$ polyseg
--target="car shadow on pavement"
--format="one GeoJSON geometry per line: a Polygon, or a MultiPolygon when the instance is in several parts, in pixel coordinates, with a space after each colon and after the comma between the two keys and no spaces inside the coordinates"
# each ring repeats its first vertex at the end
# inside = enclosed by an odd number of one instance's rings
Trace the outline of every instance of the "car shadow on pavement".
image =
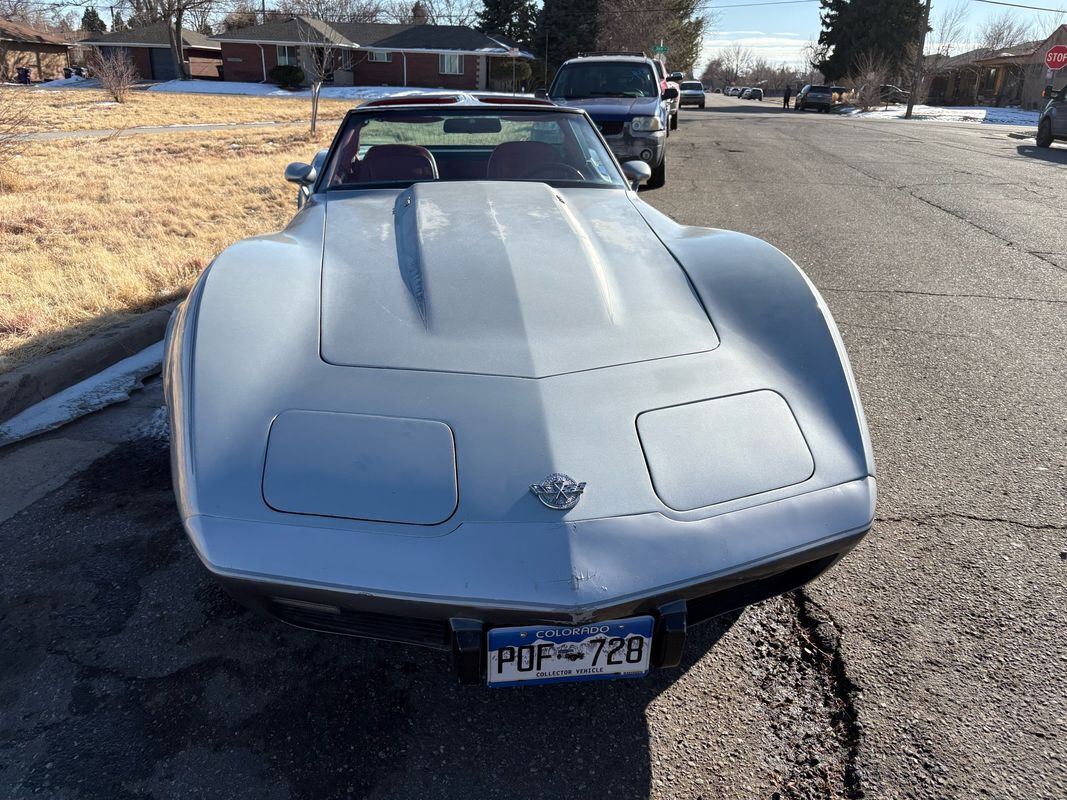
{"type": "Polygon", "coordinates": [[[722,637],[739,616],[736,612],[692,631],[685,665],[638,680],[493,690],[457,684],[444,653],[303,631],[252,614],[227,596],[202,568],[179,525],[171,491],[167,443],[150,436],[121,446],[65,486],[4,524],[5,553],[0,560],[0,641],[6,643],[0,661],[0,792],[3,796],[284,798],[381,797],[393,798],[545,796],[648,797],[651,771],[647,706],[722,637]]]}
{"type": "Polygon", "coordinates": [[[783,110],[781,98],[769,98],[762,101],[755,101],[741,100],[725,105],[708,105],[702,109],[690,106],[682,109],[679,115],[679,123],[684,122],[687,115],[691,113],[700,114],[732,114],[736,113],[753,114],[782,113],[797,113],[791,108],[783,110]]]}
{"type": "Polygon", "coordinates": [[[1048,148],[1041,148],[1034,145],[1019,145],[1016,149],[1019,154],[1023,156],[1056,164],[1067,165],[1067,147],[1058,147],[1054,145],[1048,148]]]}

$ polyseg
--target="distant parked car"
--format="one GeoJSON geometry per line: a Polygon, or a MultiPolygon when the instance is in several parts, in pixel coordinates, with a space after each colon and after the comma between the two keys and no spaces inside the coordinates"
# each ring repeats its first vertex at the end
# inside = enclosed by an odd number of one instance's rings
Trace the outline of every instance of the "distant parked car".
{"type": "Polygon", "coordinates": [[[680,99],[680,106],[693,105],[703,109],[706,103],[705,90],[702,84],[698,81],[683,81],[681,84],[680,99]]]}
{"type": "Polygon", "coordinates": [[[680,85],[667,74],[664,62],[658,59],[653,59],[654,65],[658,79],[660,80],[661,91],[665,92],[669,88],[673,88],[676,94],[674,98],[669,101],[670,114],[669,119],[669,129],[673,130],[677,129],[678,123],[678,111],[680,107],[677,95],[680,91],[680,85]]]}
{"type": "Polygon", "coordinates": [[[1037,146],[1045,148],[1050,147],[1054,139],[1067,140],[1067,85],[1057,91],[1046,91],[1048,102],[1039,119],[1038,131],[1036,139],[1037,146]]]}
{"type": "Polygon", "coordinates": [[[746,89],[742,95],[742,99],[746,99],[762,101],[763,97],[763,90],[760,88],[755,87],[746,89]]]}
{"type": "Polygon", "coordinates": [[[828,113],[833,103],[833,92],[831,86],[810,84],[804,86],[797,95],[794,106],[795,110],[800,111],[811,109],[828,113]]]}
{"type": "Polygon", "coordinates": [[[906,103],[910,97],[910,92],[893,85],[887,84],[879,86],[879,91],[881,100],[886,103],[906,103]]]}

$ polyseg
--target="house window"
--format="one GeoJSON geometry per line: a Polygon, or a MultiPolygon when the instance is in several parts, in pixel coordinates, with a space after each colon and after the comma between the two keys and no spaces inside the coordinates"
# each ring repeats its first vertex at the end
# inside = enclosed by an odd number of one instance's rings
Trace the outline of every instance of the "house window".
{"type": "Polygon", "coordinates": [[[277,48],[277,62],[279,65],[294,66],[300,66],[299,48],[295,46],[278,45],[277,48]]]}
{"type": "Polygon", "coordinates": [[[439,73],[446,75],[463,75],[463,56],[458,54],[439,54],[439,73]]]}
{"type": "Polygon", "coordinates": [[[388,63],[392,61],[392,53],[383,51],[369,51],[368,56],[368,61],[373,62],[388,63]]]}

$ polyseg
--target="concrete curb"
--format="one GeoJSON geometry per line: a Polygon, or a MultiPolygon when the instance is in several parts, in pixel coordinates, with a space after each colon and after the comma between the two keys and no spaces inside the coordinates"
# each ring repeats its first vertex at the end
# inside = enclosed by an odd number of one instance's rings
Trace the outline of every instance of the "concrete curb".
{"type": "Polygon", "coordinates": [[[38,402],[81,381],[161,340],[171,313],[178,303],[173,302],[140,315],[134,319],[93,335],[87,339],[0,375],[0,422],[5,421],[38,402]]]}

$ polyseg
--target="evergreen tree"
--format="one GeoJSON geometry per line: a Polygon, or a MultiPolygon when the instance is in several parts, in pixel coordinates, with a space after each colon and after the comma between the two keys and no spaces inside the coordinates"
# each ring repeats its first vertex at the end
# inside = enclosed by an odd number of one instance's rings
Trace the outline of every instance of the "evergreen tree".
{"type": "Polygon", "coordinates": [[[113,15],[112,28],[113,31],[120,31],[127,30],[128,27],[120,12],[116,11],[113,15]]]}
{"type": "Polygon", "coordinates": [[[914,48],[917,44],[923,20],[923,5],[921,0],[820,0],[822,29],[819,39],[819,54],[814,65],[829,81],[840,81],[865,63],[882,62],[893,73],[906,69],[914,48]]]}
{"type": "Polygon", "coordinates": [[[81,21],[81,30],[93,33],[104,33],[108,30],[105,23],[99,15],[95,8],[91,6],[87,6],[84,11],[81,21]]]}
{"type": "Polygon", "coordinates": [[[532,39],[535,30],[536,12],[535,4],[529,0],[483,0],[483,7],[477,16],[477,27],[482,31],[488,33],[499,33],[519,43],[528,44],[532,39]]]}
{"type": "Polygon", "coordinates": [[[547,63],[549,80],[562,62],[582,52],[596,50],[598,0],[545,0],[537,20],[537,24],[532,44],[534,51],[547,63]]]}

